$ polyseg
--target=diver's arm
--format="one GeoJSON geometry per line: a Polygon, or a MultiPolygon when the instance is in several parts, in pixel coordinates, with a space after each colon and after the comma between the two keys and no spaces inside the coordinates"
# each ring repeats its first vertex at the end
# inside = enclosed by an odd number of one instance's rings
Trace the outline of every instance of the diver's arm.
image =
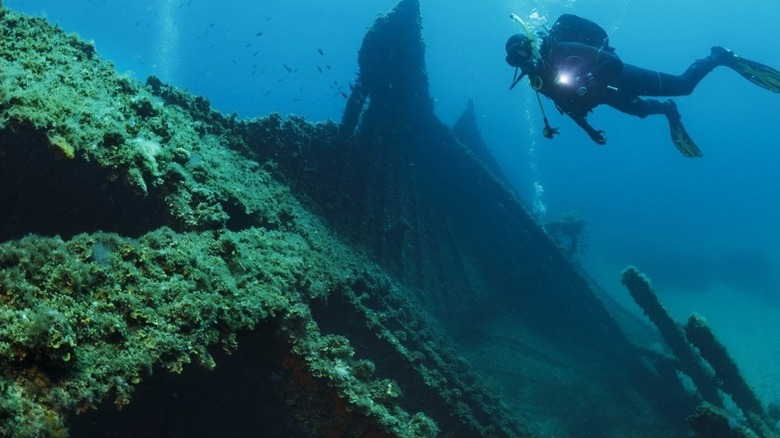
{"type": "Polygon", "coordinates": [[[567,111],[567,115],[579,126],[588,134],[593,141],[600,145],[604,145],[607,141],[605,133],[603,130],[598,130],[593,127],[589,124],[585,115],[581,115],[568,112],[567,111]]]}

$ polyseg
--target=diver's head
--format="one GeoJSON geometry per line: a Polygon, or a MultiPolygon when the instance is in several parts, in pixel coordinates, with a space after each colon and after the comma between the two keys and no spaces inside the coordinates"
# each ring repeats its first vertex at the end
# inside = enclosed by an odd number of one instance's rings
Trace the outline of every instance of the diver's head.
{"type": "Polygon", "coordinates": [[[510,37],[507,42],[505,47],[507,54],[506,61],[510,66],[522,68],[525,65],[532,61],[534,56],[530,39],[526,35],[520,34],[515,34],[510,37]]]}

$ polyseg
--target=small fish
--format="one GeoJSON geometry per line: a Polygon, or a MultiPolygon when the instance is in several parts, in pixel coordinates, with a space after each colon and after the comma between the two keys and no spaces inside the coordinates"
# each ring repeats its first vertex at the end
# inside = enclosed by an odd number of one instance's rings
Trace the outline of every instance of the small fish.
{"type": "Polygon", "coordinates": [[[319,66],[317,66],[317,70],[321,73],[323,73],[323,69],[319,66]]]}
{"type": "Polygon", "coordinates": [[[298,98],[295,98],[294,97],[293,102],[298,102],[302,99],[298,98]]]}
{"type": "Polygon", "coordinates": [[[259,51],[255,51],[252,55],[252,56],[256,56],[258,55],[260,51],[258,50],[259,51]]]}
{"type": "Polygon", "coordinates": [[[209,26],[209,28],[213,28],[215,25],[215,23],[211,23],[209,26]]]}
{"type": "Polygon", "coordinates": [[[258,37],[263,36],[263,32],[257,32],[255,35],[255,37],[258,37]]]}
{"type": "Polygon", "coordinates": [[[264,96],[266,96],[270,95],[271,91],[270,90],[266,92],[265,92],[264,96]]]}
{"type": "Polygon", "coordinates": [[[237,64],[235,60],[233,59],[231,59],[231,60],[234,65],[237,64]]]}
{"type": "Polygon", "coordinates": [[[249,44],[248,42],[245,46],[245,48],[249,48],[252,44],[251,41],[249,44]]]}
{"type": "Polygon", "coordinates": [[[325,54],[324,53],[322,49],[318,48],[317,49],[317,50],[321,56],[325,54]]]}
{"type": "Polygon", "coordinates": [[[293,72],[292,67],[291,69],[288,65],[284,64],[283,63],[283,67],[286,69],[288,73],[292,73],[293,72]]]}
{"type": "Polygon", "coordinates": [[[138,20],[137,22],[136,20],[135,26],[138,26],[140,24],[140,20],[138,20]]]}
{"type": "Polygon", "coordinates": [[[330,65],[326,65],[326,69],[330,70],[331,68],[331,66],[330,65]]]}
{"type": "Polygon", "coordinates": [[[340,93],[344,99],[348,99],[348,97],[346,93],[342,92],[340,92],[340,93]]]}

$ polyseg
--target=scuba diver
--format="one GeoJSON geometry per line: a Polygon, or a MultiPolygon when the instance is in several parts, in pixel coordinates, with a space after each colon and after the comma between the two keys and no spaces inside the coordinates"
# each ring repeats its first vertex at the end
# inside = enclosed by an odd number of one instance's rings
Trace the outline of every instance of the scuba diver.
{"type": "Polygon", "coordinates": [[[643,118],[649,115],[660,114],[667,116],[674,145],[685,157],[701,157],[702,153],[685,130],[675,103],[671,100],[643,99],[639,96],[682,96],[691,94],[698,83],[717,66],[724,66],[732,69],[750,81],[773,92],[780,93],[780,72],[768,66],[740,57],[730,50],[715,46],[708,57],[694,61],[682,75],[671,75],[623,63],[609,44],[607,33],[594,22],[571,14],[562,14],[549,31],[539,33],[541,45],[537,44],[536,38],[524,22],[514,14],[510,17],[520,23],[527,32],[511,36],[506,43],[506,63],[516,68],[511,90],[525,75],[529,77],[532,88],[536,90],[545,125],[543,133],[546,138],[552,138],[559,130],[549,125],[538,94],[542,94],[553,100],[557,109],[571,118],[598,144],[603,145],[607,141],[604,131],[591,127],[586,116],[598,105],[605,104],[625,113],[643,118]]]}

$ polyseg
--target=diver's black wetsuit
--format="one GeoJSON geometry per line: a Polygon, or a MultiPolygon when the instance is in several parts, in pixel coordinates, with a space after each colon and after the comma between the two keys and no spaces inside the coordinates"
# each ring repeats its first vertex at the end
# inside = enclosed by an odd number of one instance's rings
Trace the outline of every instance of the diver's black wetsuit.
{"type": "Polygon", "coordinates": [[[601,104],[606,104],[624,113],[641,117],[661,113],[674,122],[680,119],[675,103],[670,101],[664,102],[654,99],[643,99],[639,96],[680,96],[690,94],[699,82],[719,64],[712,56],[695,61],[682,75],[672,75],[625,64],[609,49],[602,49],[575,42],[545,43],[541,47],[542,61],[538,61],[524,73],[528,74],[534,87],[543,94],[554,100],[558,109],[567,114],[599,144],[604,144],[606,140],[604,133],[590,126],[586,119],[589,111],[601,104]]]}

